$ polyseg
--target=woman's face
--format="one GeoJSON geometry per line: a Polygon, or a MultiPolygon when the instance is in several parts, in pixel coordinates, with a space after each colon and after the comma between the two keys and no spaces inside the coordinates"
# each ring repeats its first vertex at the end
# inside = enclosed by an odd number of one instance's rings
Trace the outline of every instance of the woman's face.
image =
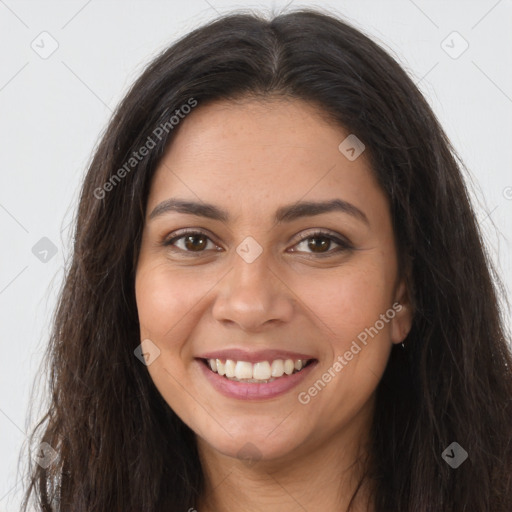
{"type": "Polygon", "coordinates": [[[411,325],[404,284],[399,280],[394,236],[387,199],[375,181],[363,152],[353,144],[348,132],[323,120],[313,106],[299,100],[276,100],[268,101],[219,102],[197,107],[183,120],[152,181],[136,277],[136,296],[141,332],[149,375],[168,404],[197,435],[201,444],[225,455],[278,460],[311,450],[339,436],[354,440],[360,438],[371,421],[374,392],[385,368],[392,344],[403,341],[411,325]]]}

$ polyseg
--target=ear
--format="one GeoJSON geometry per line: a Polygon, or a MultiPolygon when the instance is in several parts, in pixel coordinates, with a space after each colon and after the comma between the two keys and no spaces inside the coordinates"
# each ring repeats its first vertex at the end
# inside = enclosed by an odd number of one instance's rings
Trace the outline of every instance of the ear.
{"type": "Polygon", "coordinates": [[[391,337],[392,343],[397,344],[402,343],[409,333],[411,328],[413,315],[412,306],[406,284],[404,279],[402,279],[397,287],[393,304],[393,310],[395,311],[395,315],[391,321],[391,337]]]}

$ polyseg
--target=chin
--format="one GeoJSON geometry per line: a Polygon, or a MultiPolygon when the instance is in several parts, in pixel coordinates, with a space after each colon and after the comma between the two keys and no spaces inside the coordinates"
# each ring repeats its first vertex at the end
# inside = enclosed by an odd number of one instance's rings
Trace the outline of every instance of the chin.
{"type": "Polygon", "coordinates": [[[301,445],[304,436],[299,436],[288,430],[281,430],[277,433],[275,423],[267,428],[255,427],[254,423],[251,419],[252,427],[244,428],[244,425],[240,424],[240,432],[230,435],[224,431],[217,436],[210,437],[201,440],[208,445],[209,449],[213,449],[223,455],[245,461],[248,465],[252,465],[259,461],[272,461],[287,457],[291,454],[296,452],[297,447],[301,445]]]}

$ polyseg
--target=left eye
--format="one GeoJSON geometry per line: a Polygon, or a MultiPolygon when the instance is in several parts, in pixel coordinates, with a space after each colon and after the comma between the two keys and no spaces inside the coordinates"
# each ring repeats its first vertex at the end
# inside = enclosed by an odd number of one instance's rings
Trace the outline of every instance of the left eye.
{"type": "Polygon", "coordinates": [[[301,237],[301,241],[295,247],[300,247],[301,245],[312,252],[314,254],[324,255],[325,254],[330,255],[350,248],[350,245],[346,242],[326,232],[314,232],[301,237]],[[332,243],[339,247],[331,250],[332,243]]]}

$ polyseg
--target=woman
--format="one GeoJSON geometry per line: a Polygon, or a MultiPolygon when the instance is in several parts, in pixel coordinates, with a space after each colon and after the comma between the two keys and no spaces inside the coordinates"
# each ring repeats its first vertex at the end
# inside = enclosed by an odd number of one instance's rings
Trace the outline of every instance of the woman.
{"type": "Polygon", "coordinates": [[[453,148],[424,98],[399,65],[376,44],[348,24],[319,12],[305,9],[266,20],[255,15],[229,15],[196,30],[162,53],[142,74],[118,108],[93,158],[81,192],[73,256],[60,299],[48,354],[51,371],[52,404],[32,436],[45,449],[31,471],[25,502],[35,493],[41,510],[150,511],[300,510],[509,512],[512,508],[512,387],[511,356],[505,335],[492,272],[453,148]]]}

